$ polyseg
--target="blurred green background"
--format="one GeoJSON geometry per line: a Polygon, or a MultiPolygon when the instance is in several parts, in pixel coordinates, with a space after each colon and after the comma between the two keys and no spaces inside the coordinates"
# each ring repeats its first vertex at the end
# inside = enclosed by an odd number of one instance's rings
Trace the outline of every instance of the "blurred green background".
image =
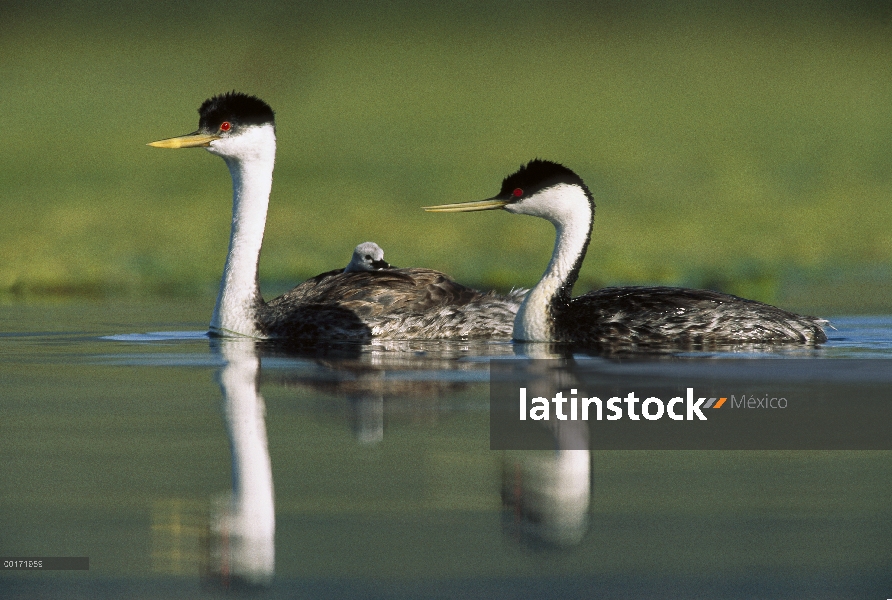
{"type": "Polygon", "coordinates": [[[200,150],[164,151],[146,147],[146,142],[192,131],[197,126],[197,107],[210,95],[233,89],[259,95],[276,110],[279,151],[261,269],[264,290],[271,294],[319,272],[346,264],[357,242],[376,240],[394,265],[438,268],[465,283],[486,287],[530,286],[538,280],[552,249],[554,229],[544,221],[502,213],[427,215],[420,206],[489,197],[519,164],[537,156],[566,163],[588,181],[598,208],[592,243],[576,294],[604,284],[659,283],[710,287],[823,314],[890,311],[892,304],[892,12],[881,2],[813,3],[605,2],[348,1],[335,3],[275,2],[0,2],[0,300],[54,297],[213,296],[225,257],[230,219],[231,183],[223,161],[200,150]]]}

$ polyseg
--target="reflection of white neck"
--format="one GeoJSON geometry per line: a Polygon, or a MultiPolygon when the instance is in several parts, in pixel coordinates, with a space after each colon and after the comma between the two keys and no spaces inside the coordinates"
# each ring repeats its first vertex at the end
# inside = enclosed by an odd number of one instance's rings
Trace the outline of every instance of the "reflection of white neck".
{"type": "Polygon", "coordinates": [[[240,135],[213,141],[208,150],[223,157],[229,168],[233,185],[233,203],[232,226],[228,253],[218,296],[210,327],[212,333],[227,335],[259,336],[255,316],[260,297],[257,281],[259,260],[269,201],[275,157],[275,133],[272,125],[250,127],[240,135]]]}
{"type": "Polygon", "coordinates": [[[558,450],[554,456],[551,486],[543,491],[550,506],[548,511],[553,519],[550,528],[555,540],[563,544],[574,544],[579,542],[587,529],[590,497],[590,450],[558,450]]]}
{"type": "Polygon", "coordinates": [[[257,389],[259,362],[251,342],[222,342],[222,352],[226,364],[218,376],[224,396],[224,411],[232,450],[233,488],[228,524],[222,524],[229,532],[231,568],[232,574],[244,577],[251,581],[261,582],[271,578],[274,570],[274,543],[275,517],[272,472],[266,434],[264,402],[257,389]]]}
{"type": "Polygon", "coordinates": [[[588,448],[588,429],[584,422],[562,422],[554,433],[557,449],[553,452],[533,451],[522,455],[523,482],[522,501],[531,515],[536,515],[531,526],[536,535],[544,541],[560,546],[571,546],[580,543],[588,528],[588,512],[590,501],[591,474],[590,467],[591,452],[583,448],[588,448]]]}
{"type": "MultiPolygon", "coordinates": [[[[592,226],[592,213],[590,201],[581,188],[575,185],[559,184],[536,194],[528,200],[506,205],[505,210],[519,214],[526,214],[547,219],[554,224],[556,231],[556,241],[551,259],[539,283],[528,293],[515,318],[513,338],[519,341],[554,341],[554,335],[551,308],[561,290],[569,281],[572,286],[578,273],[574,269],[586,251],[592,226]]],[[[568,299],[571,290],[566,289],[568,299]]]]}

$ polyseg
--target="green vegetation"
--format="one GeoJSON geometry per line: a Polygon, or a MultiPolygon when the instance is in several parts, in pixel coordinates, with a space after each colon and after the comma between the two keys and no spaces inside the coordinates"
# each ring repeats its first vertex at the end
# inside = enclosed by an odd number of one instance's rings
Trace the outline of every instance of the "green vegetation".
{"type": "Polygon", "coordinates": [[[821,6],[787,12],[753,3],[717,10],[697,4],[611,9],[579,3],[536,5],[437,3],[428,7],[398,0],[387,4],[339,3],[337,9],[281,2],[198,5],[115,3],[26,4],[0,10],[0,126],[4,149],[0,181],[0,297],[75,295],[213,294],[222,267],[228,239],[230,181],[222,161],[198,150],[162,151],[143,146],[150,141],[195,130],[198,106],[208,95],[235,88],[264,97],[278,113],[279,155],[260,275],[271,290],[347,262],[355,243],[376,240],[394,265],[438,267],[464,282],[504,288],[535,283],[549,255],[554,235],[549,224],[506,214],[430,215],[419,210],[424,205],[489,197],[518,164],[536,156],[562,161],[586,178],[598,202],[595,233],[577,293],[596,285],[651,282],[711,286],[796,308],[830,311],[889,310],[892,303],[892,176],[892,51],[886,19],[855,3],[844,12],[821,6]]]}

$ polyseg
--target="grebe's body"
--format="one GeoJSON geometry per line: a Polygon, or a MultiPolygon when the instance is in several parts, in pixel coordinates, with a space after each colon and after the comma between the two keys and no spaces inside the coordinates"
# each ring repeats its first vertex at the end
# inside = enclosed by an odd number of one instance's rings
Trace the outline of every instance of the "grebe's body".
{"type": "Polygon", "coordinates": [[[553,255],[542,279],[528,294],[516,316],[512,337],[517,341],[570,342],[588,345],[722,345],[727,344],[796,343],[813,344],[825,341],[824,320],[794,314],[766,304],[712,291],[666,287],[625,287],[600,289],[576,298],[570,297],[591,237],[595,206],[591,194],[581,178],[568,168],[548,161],[534,160],[504,180],[500,194],[488,200],[430,207],[435,212],[459,212],[498,209],[541,217],[553,223],[557,234],[553,255]]]}
{"type": "Polygon", "coordinates": [[[708,290],[666,287],[632,287],[603,288],[575,298],[562,309],[558,306],[555,312],[553,340],[575,342],[587,345],[616,344],[657,345],[666,343],[685,346],[698,345],[754,344],[819,343],[827,340],[822,327],[824,320],[795,314],[764,303],[708,290]]]}
{"type": "Polygon", "coordinates": [[[259,98],[233,92],[214,97],[204,102],[200,109],[199,130],[189,135],[154,142],[150,145],[165,148],[203,147],[226,162],[233,180],[233,216],[229,250],[210,328],[211,334],[286,339],[293,342],[361,341],[376,337],[399,339],[482,338],[509,339],[522,294],[499,295],[479,292],[456,283],[441,273],[424,269],[358,270],[317,276],[269,303],[264,302],[258,288],[258,265],[272,183],[276,146],[274,115],[272,109],[259,98]]]}
{"type": "Polygon", "coordinates": [[[364,340],[373,337],[392,339],[511,339],[516,311],[523,298],[523,292],[514,292],[506,296],[480,292],[457,283],[438,271],[417,268],[324,274],[311,278],[290,291],[264,304],[257,314],[262,336],[301,340],[364,340]]]}

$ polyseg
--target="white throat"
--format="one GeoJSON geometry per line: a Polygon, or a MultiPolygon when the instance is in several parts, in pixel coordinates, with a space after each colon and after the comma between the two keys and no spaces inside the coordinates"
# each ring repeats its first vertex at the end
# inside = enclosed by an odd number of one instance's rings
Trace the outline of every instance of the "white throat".
{"type": "Polygon", "coordinates": [[[213,141],[207,151],[223,157],[231,173],[233,188],[233,205],[231,234],[228,253],[210,328],[212,334],[260,337],[255,317],[260,297],[257,281],[259,259],[267,213],[275,159],[275,133],[272,124],[248,128],[242,135],[213,141]]]}
{"type": "Polygon", "coordinates": [[[520,307],[514,322],[513,338],[518,341],[545,342],[555,340],[554,325],[550,308],[552,301],[570,275],[575,264],[585,249],[592,226],[592,209],[587,197],[580,187],[572,185],[560,184],[544,190],[527,199],[507,205],[505,209],[511,212],[545,218],[554,224],[556,231],[556,242],[551,259],[540,282],[531,290],[520,307]]]}

